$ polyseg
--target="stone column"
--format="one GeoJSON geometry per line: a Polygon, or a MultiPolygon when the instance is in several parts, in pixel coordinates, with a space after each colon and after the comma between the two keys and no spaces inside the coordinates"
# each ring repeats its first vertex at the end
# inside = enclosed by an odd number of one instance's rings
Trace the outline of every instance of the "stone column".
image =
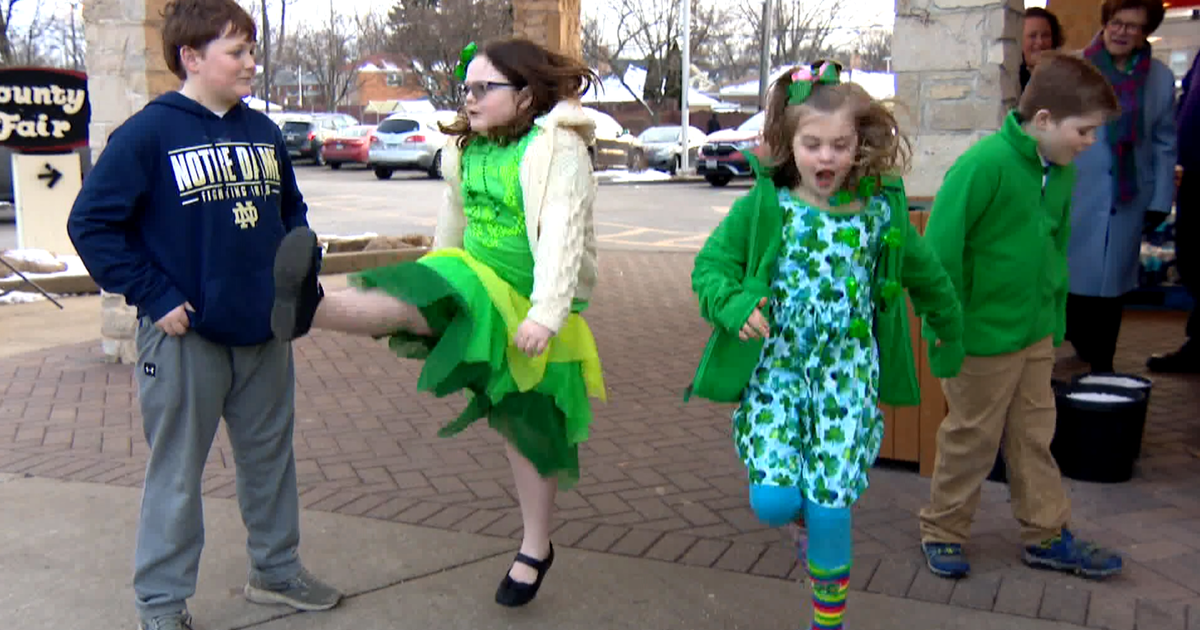
{"type": "Polygon", "coordinates": [[[913,167],[905,181],[909,196],[934,196],[946,170],[963,151],[981,137],[998,129],[1008,111],[1016,104],[1019,88],[1020,46],[1023,0],[896,0],[892,66],[896,76],[896,96],[900,103],[898,113],[903,129],[913,141],[913,167]]]}
{"type": "Polygon", "coordinates": [[[527,38],[557,52],[578,58],[582,58],[581,39],[581,0],[513,0],[513,27],[514,35],[527,38]]]}
{"type": "Polygon", "coordinates": [[[1048,0],[1046,8],[1057,16],[1063,28],[1065,39],[1064,50],[1072,51],[1081,50],[1089,44],[1101,28],[1101,10],[1102,0],[1048,0]]]}
{"type": "MultiPolygon", "coordinates": [[[[89,133],[93,162],[103,150],[109,135],[121,122],[139,110],[152,98],[178,86],[178,80],[167,69],[161,50],[160,28],[165,0],[90,0],[83,5],[87,50],[86,63],[92,115],[89,133]]],[[[134,335],[136,327],[135,309],[125,305],[123,296],[104,293],[102,299],[102,346],[107,359],[114,362],[133,363],[137,360],[134,335]]]]}

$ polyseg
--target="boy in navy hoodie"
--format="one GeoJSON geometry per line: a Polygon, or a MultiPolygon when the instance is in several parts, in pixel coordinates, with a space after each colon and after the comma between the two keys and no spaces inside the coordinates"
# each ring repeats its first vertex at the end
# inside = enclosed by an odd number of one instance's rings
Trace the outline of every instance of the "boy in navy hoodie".
{"type": "Polygon", "coordinates": [[[85,182],[68,219],[68,233],[94,280],[106,291],[122,294],[138,311],[136,378],[145,432],[150,448],[136,543],[134,590],[142,630],[191,630],[186,602],[194,593],[203,539],[201,477],[220,419],[224,416],[235,459],[239,505],[248,532],[249,578],[243,594],[254,603],[281,603],[302,610],[326,610],[338,604],[342,594],[308,574],[299,560],[299,507],[293,447],[294,409],[294,366],[291,345],[273,338],[269,322],[274,290],[271,264],[280,240],[289,230],[307,225],[306,211],[279,128],[267,117],[244,106],[255,71],[256,23],[234,0],[174,0],[167,5],[162,35],[167,67],[183,81],[181,90],[160,96],[117,128],[85,182]]]}

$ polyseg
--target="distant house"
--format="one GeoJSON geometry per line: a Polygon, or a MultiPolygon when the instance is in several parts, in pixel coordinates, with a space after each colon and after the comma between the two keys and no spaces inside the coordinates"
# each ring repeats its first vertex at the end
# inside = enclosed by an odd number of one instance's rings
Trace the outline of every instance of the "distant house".
{"type": "Polygon", "coordinates": [[[423,87],[411,63],[393,56],[378,54],[359,60],[357,88],[349,99],[349,104],[367,107],[372,101],[406,101],[427,99],[429,95],[423,87]]]}
{"type": "MultiPolygon", "coordinates": [[[[305,70],[302,75],[297,67],[282,67],[275,65],[272,71],[269,101],[292,111],[302,110],[323,111],[326,107],[324,95],[320,85],[320,79],[315,73],[305,70]]],[[[261,66],[255,78],[256,94],[261,95],[261,87],[265,78],[261,66]]]]}
{"type": "MultiPolygon", "coordinates": [[[[629,65],[621,78],[611,74],[603,77],[599,86],[591,89],[583,95],[583,103],[590,105],[615,105],[627,103],[635,103],[644,97],[645,82],[648,74],[646,69],[635,65],[629,65]]],[[[693,87],[688,90],[689,111],[736,111],[739,107],[733,103],[725,103],[693,87]]]]}
{"type": "MultiPolygon", "coordinates": [[[[355,61],[347,66],[355,77],[348,92],[338,105],[338,109],[361,119],[364,112],[380,111],[385,103],[420,101],[429,98],[411,64],[390,55],[376,54],[355,61]]],[[[270,101],[282,105],[287,111],[330,111],[319,76],[306,69],[301,76],[298,68],[278,67],[273,71],[270,101]]],[[[256,80],[261,84],[262,78],[261,74],[256,80]]]]}
{"type": "MultiPolygon", "coordinates": [[[[860,84],[873,97],[877,99],[892,98],[895,94],[895,82],[894,75],[890,73],[872,72],[857,70],[847,70],[849,81],[860,84]]],[[[748,80],[720,88],[719,96],[722,101],[736,103],[747,106],[757,107],[759,100],[759,80],[756,76],[748,80]]],[[[792,66],[775,68],[769,76],[770,86],[792,66]]]]}

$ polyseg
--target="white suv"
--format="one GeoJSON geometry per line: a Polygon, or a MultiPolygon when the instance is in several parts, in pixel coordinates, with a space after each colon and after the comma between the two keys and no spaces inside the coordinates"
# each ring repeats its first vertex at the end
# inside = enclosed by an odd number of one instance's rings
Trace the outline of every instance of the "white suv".
{"type": "Polygon", "coordinates": [[[424,170],[432,178],[440,177],[441,152],[449,138],[438,129],[438,123],[449,124],[454,120],[455,112],[440,111],[431,113],[399,113],[391,115],[379,124],[373,133],[370,142],[368,165],[379,179],[389,179],[396,170],[424,170]]]}

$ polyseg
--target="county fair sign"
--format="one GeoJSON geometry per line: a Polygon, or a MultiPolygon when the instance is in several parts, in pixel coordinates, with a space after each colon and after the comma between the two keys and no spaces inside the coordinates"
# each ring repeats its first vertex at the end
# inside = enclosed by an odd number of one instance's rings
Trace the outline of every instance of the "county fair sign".
{"type": "Polygon", "coordinates": [[[11,168],[12,196],[16,210],[18,247],[24,249],[40,249],[59,255],[72,255],[75,249],[66,231],[66,223],[71,208],[82,185],[83,173],[81,152],[86,151],[91,112],[86,74],[80,72],[50,68],[0,68],[0,144],[11,151],[11,164],[0,163],[0,168],[11,168]]]}
{"type": "Polygon", "coordinates": [[[91,111],[88,96],[86,75],[81,72],[48,68],[0,68],[0,144],[25,153],[68,152],[88,144],[88,129],[91,111]]]}

